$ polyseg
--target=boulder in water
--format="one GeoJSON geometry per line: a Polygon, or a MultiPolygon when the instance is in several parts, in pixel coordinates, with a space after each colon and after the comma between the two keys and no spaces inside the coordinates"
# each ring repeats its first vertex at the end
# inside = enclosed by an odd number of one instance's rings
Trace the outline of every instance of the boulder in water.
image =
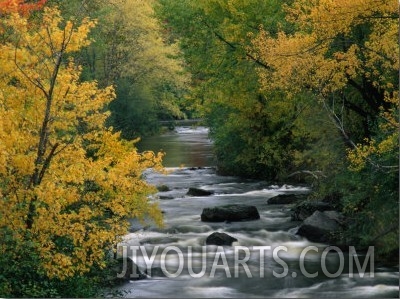
{"type": "Polygon", "coordinates": [[[170,188],[166,185],[159,185],[156,187],[159,192],[165,192],[170,191],[170,188]]]}
{"type": "Polygon", "coordinates": [[[211,191],[190,187],[187,193],[187,195],[192,196],[208,196],[213,194],[213,192],[211,191]]]}
{"type": "Polygon", "coordinates": [[[333,210],[328,210],[323,212],[323,214],[327,216],[329,218],[336,221],[336,222],[340,224],[344,224],[345,222],[345,218],[342,214],[337,211],[333,210]]]}
{"type": "Polygon", "coordinates": [[[159,198],[161,200],[171,200],[175,198],[172,196],[160,195],[159,198]]]}
{"type": "Polygon", "coordinates": [[[237,204],[233,204],[231,205],[218,206],[210,208],[204,208],[201,215],[201,220],[205,222],[214,222],[235,221],[245,221],[261,219],[259,213],[256,207],[251,205],[237,204]]]}
{"type": "Polygon", "coordinates": [[[233,242],[239,241],[235,238],[225,233],[215,232],[213,233],[207,237],[206,241],[206,245],[210,245],[227,246],[231,246],[233,242]]]}
{"type": "Polygon", "coordinates": [[[304,237],[313,242],[317,242],[330,243],[333,238],[332,234],[340,229],[340,225],[336,219],[339,219],[339,213],[332,211],[327,211],[321,212],[316,210],[311,216],[305,219],[302,225],[298,228],[297,234],[304,237]]]}
{"type": "Polygon", "coordinates": [[[325,202],[319,201],[304,201],[292,208],[292,214],[291,216],[293,221],[303,221],[308,217],[312,215],[315,211],[325,211],[332,210],[333,206],[330,204],[325,202]]]}

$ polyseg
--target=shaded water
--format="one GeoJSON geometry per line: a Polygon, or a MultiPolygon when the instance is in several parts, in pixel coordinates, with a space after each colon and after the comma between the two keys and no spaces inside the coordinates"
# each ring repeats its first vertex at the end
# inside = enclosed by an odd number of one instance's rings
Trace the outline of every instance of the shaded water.
{"type": "Polygon", "coordinates": [[[214,166],[215,162],[213,158],[212,149],[212,144],[208,137],[208,130],[204,127],[176,127],[175,130],[171,131],[159,136],[153,136],[143,139],[138,145],[139,150],[151,150],[157,152],[162,151],[166,154],[163,161],[163,165],[166,167],[177,167],[181,166],[190,167],[199,167],[214,166]]]}
{"type": "Polygon", "coordinates": [[[165,225],[162,229],[150,226],[144,228],[138,223],[132,221],[132,233],[126,236],[123,245],[138,249],[134,257],[140,269],[146,269],[150,259],[154,258],[147,271],[149,275],[147,279],[128,282],[120,287],[127,297],[173,298],[182,297],[188,298],[211,297],[252,297],[256,298],[271,297],[279,298],[288,297],[335,297],[356,298],[399,297],[398,274],[395,270],[375,267],[375,272],[366,271],[364,278],[357,274],[352,277],[349,272],[348,254],[330,250],[323,253],[328,245],[311,242],[294,234],[300,222],[291,222],[290,207],[282,205],[268,205],[268,199],[279,194],[306,193],[310,190],[305,186],[276,185],[263,181],[249,180],[217,175],[215,171],[211,151],[212,145],[207,137],[207,129],[178,128],[173,132],[146,140],[140,145],[140,149],[161,150],[168,152],[164,163],[168,168],[169,174],[161,174],[150,170],[144,175],[151,184],[168,186],[169,191],[160,192],[152,199],[158,201],[164,213],[165,225]],[[202,208],[234,203],[249,204],[256,206],[260,214],[260,219],[251,221],[214,223],[201,221],[202,208]],[[205,245],[205,240],[212,232],[224,232],[237,239],[231,246],[218,247],[214,245],[205,245]],[[204,197],[186,196],[189,187],[195,187],[213,191],[212,195],[204,197]],[[303,252],[304,259],[299,259],[303,252]]]}

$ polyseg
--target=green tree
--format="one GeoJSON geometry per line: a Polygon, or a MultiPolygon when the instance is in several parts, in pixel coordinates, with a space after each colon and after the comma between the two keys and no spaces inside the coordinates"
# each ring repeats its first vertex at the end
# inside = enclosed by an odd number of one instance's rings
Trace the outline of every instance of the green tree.
{"type": "Polygon", "coordinates": [[[237,0],[183,1],[159,0],[158,14],[173,38],[179,42],[192,77],[193,87],[192,94],[193,106],[205,116],[215,143],[220,172],[270,179],[306,178],[318,192],[315,196],[329,196],[336,199],[350,219],[347,233],[360,244],[380,243],[381,253],[398,249],[398,226],[390,225],[397,222],[398,180],[398,78],[399,60],[397,3],[388,0],[288,1],[245,1],[237,0]]]}
{"type": "Polygon", "coordinates": [[[129,139],[158,132],[160,128],[158,120],[165,120],[186,118],[184,98],[189,80],[188,74],[184,72],[183,63],[179,58],[180,53],[176,44],[169,40],[167,32],[163,31],[162,27],[155,16],[153,7],[156,1],[123,0],[107,1],[99,0],[83,1],[62,1],[52,0],[55,4],[62,5],[64,14],[83,17],[88,15],[97,20],[97,27],[91,32],[91,37],[94,41],[91,45],[74,56],[84,67],[81,77],[85,80],[97,80],[101,86],[107,86],[113,83],[116,87],[116,97],[109,107],[112,113],[107,123],[117,131],[121,131],[124,138],[129,139]]]}
{"type": "Polygon", "coordinates": [[[300,107],[294,101],[283,103],[279,100],[282,95],[279,91],[265,93],[260,91],[259,78],[256,71],[258,66],[268,67],[251,52],[252,38],[262,26],[266,28],[273,34],[277,33],[279,21],[283,21],[282,1],[202,1],[174,1],[162,0],[159,15],[165,21],[165,25],[179,41],[193,79],[194,88],[192,96],[195,108],[199,109],[205,117],[210,128],[211,137],[215,140],[215,150],[219,166],[220,172],[270,179],[282,179],[296,168],[295,153],[301,151],[306,136],[296,129],[300,114],[307,106],[300,107]],[[258,14],[261,9],[264,13],[258,14]]]}

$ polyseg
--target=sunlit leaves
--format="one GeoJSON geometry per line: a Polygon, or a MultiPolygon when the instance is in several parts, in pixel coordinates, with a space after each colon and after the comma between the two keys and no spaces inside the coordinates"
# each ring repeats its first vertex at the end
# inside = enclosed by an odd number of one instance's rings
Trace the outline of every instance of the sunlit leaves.
{"type": "Polygon", "coordinates": [[[162,220],[161,214],[155,203],[149,203],[148,195],[155,190],[142,180],[142,172],[149,167],[160,167],[162,155],[151,153],[138,153],[133,142],[122,141],[119,134],[105,128],[104,123],[109,114],[104,108],[115,98],[114,88],[110,87],[100,89],[96,82],[80,82],[81,69],[68,54],[80,50],[89,44],[88,34],[95,23],[85,18],[80,25],[63,19],[57,9],[46,8],[40,21],[31,22],[23,16],[12,14],[2,19],[2,26],[12,29],[15,34],[0,45],[0,59],[2,66],[0,70],[0,160],[0,190],[2,197],[0,208],[0,227],[12,229],[17,239],[26,241],[27,235],[37,245],[42,267],[48,276],[63,279],[89,271],[93,265],[104,266],[104,255],[126,231],[129,217],[143,218],[148,216],[160,225],[162,220]],[[40,180],[35,180],[36,174],[40,175],[40,180]]]}
{"type": "Polygon", "coordinates": [[[33,11],[40,10],[45,4],[47,0],[43,0],[35,1],[32,3],[31,1],[19,0],[3,0],[1,1],[0,2],[0,14],[5,14],[18,13],[24,16],[29,16],[29,14],[33,11]]]}
{"type": "MultiPolygon", "coordinates": [[[[260,80],[264,90],[282,89],[290,97],[309,89],[321,100],[347,140],[346,129],[355,135],[354,129],[344,122],[355,122],[355,118],[344,120],[344,108],[364,118],[364,135],[369,141],[371,132],[382,117],[388,120],[395,127],[399,126],[393,118],[398,103],[387,100],[397,84],[399,63],[397,4],[392,1],[381,0],[377,1],[307,1],[299,0],[286,6],[287,20],[296,25],[297,32],[279,32],[276,37],[270,35],[265,28],[253,41],[257,54],[271,69],[259,69],[260,80]],[[329,102],[342,103],[342,112],[329,102]],[[359,98],[354,97],[354,91],[360,94],[359,98]]],[[[351,161],[355,161],[354,152],[368,156],[365,146],[360,144],[361,148],[354,150],[351,161]]],[[[380,131],[390,137],[392,133],[380,131]]]]}
{"type": "MultiPolygon", "coordinates": [[[[331,125],[342,137],[342,144],[348,148],[344,152],[341,147],[330,148],[331,156],[325,156],[333,167],[327,169],[332,176],[325,184],[326,189],[342,193],[340,202],[343,206],[343,210],[352,220],[346,228],[346,234],[362,245],[379,244],[379,251],[386,252],[398,249],[398,226],[391,226],[398,218],[398,176],[399,123],[398,118],[399,108],[398,93],[399,71],[398,16],[398,2],[386,0],[311,0],[296,0],[285,6],[286,20],[292,23],[292,30],[282,29],[276,34],[271,34],[266,27],[253,39],[253,53],[269,67],[258,69],[262,89],[267,92],[280,89],[285,95],[283,101],[293,100],[303,102],[302,96],[306,90],[314,102],[313,106],[326,114],[332,120],[331,125]]],[[[314,136],[319,128],[314,125],[309,128],[318,145],[326,136],[314,136]]],[[[320,159],[322,151],[318,148],[317,154],[320,159]]],[[[308,156],[307,152],[302,152],[303,158],[308,156]]],[[[333,137],[328,143],[334,144],[333,137]]]]}

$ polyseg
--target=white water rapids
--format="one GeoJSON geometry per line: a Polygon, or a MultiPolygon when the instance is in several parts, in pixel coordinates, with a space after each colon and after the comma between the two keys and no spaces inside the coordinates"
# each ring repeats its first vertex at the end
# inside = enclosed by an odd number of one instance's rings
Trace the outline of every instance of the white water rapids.
{"type": "Polygon", "coordinates": [[[283,205],[268,205],[268,199],[279,194],[308,193],[309,189],[305,186],[279,185],[263,181],[249,180],[234,177],[217,175],[212,165],[211,145],[205,128],[176,128],[178,129],[148,143],[149,149],[154,150],[163,149],[171,159],[167,163],[169,174],[162,174],[149,170],[145,173],[146,181],[157,186],[166,185],[170,190],[157,193],[152,200],[157,200],[164,214],[165,228],[159,228],[151,226],[144,227],[132,220],[132,232],[125,237],[125,242],[120,245],[136,249],[135,261],[143,271],[152,260],[147,279],[131,281],[117,287],[126,297],[163,298],[213,298],[217,297],[240,298],[303,298],[307,297],[384,298],[399,296],[398,270],[375,267],[373,272],[366,271],[363,277],[358,274],[350,275],[348,253],[339,253],[333,250],[324,252],[326,244],[313,243],[295,234],[299,223],[291,221],[290,207],[283,205]],[[228,204],[246,204],[256,206],[260,214],[260,220],[220,223],[202,222],[200,216],[204,208],[228,204]],[[205,245],[206,238],[214,232],[224,232],[238,240],[230,246],[205,245]],[[214,192],[209,196],[196,197],[186,195],[190,186],[214,192]],[[171,168],[171,163],[179,164],[171,168]],[[344,262],[341,269],[341,257],[344,262]]]}

